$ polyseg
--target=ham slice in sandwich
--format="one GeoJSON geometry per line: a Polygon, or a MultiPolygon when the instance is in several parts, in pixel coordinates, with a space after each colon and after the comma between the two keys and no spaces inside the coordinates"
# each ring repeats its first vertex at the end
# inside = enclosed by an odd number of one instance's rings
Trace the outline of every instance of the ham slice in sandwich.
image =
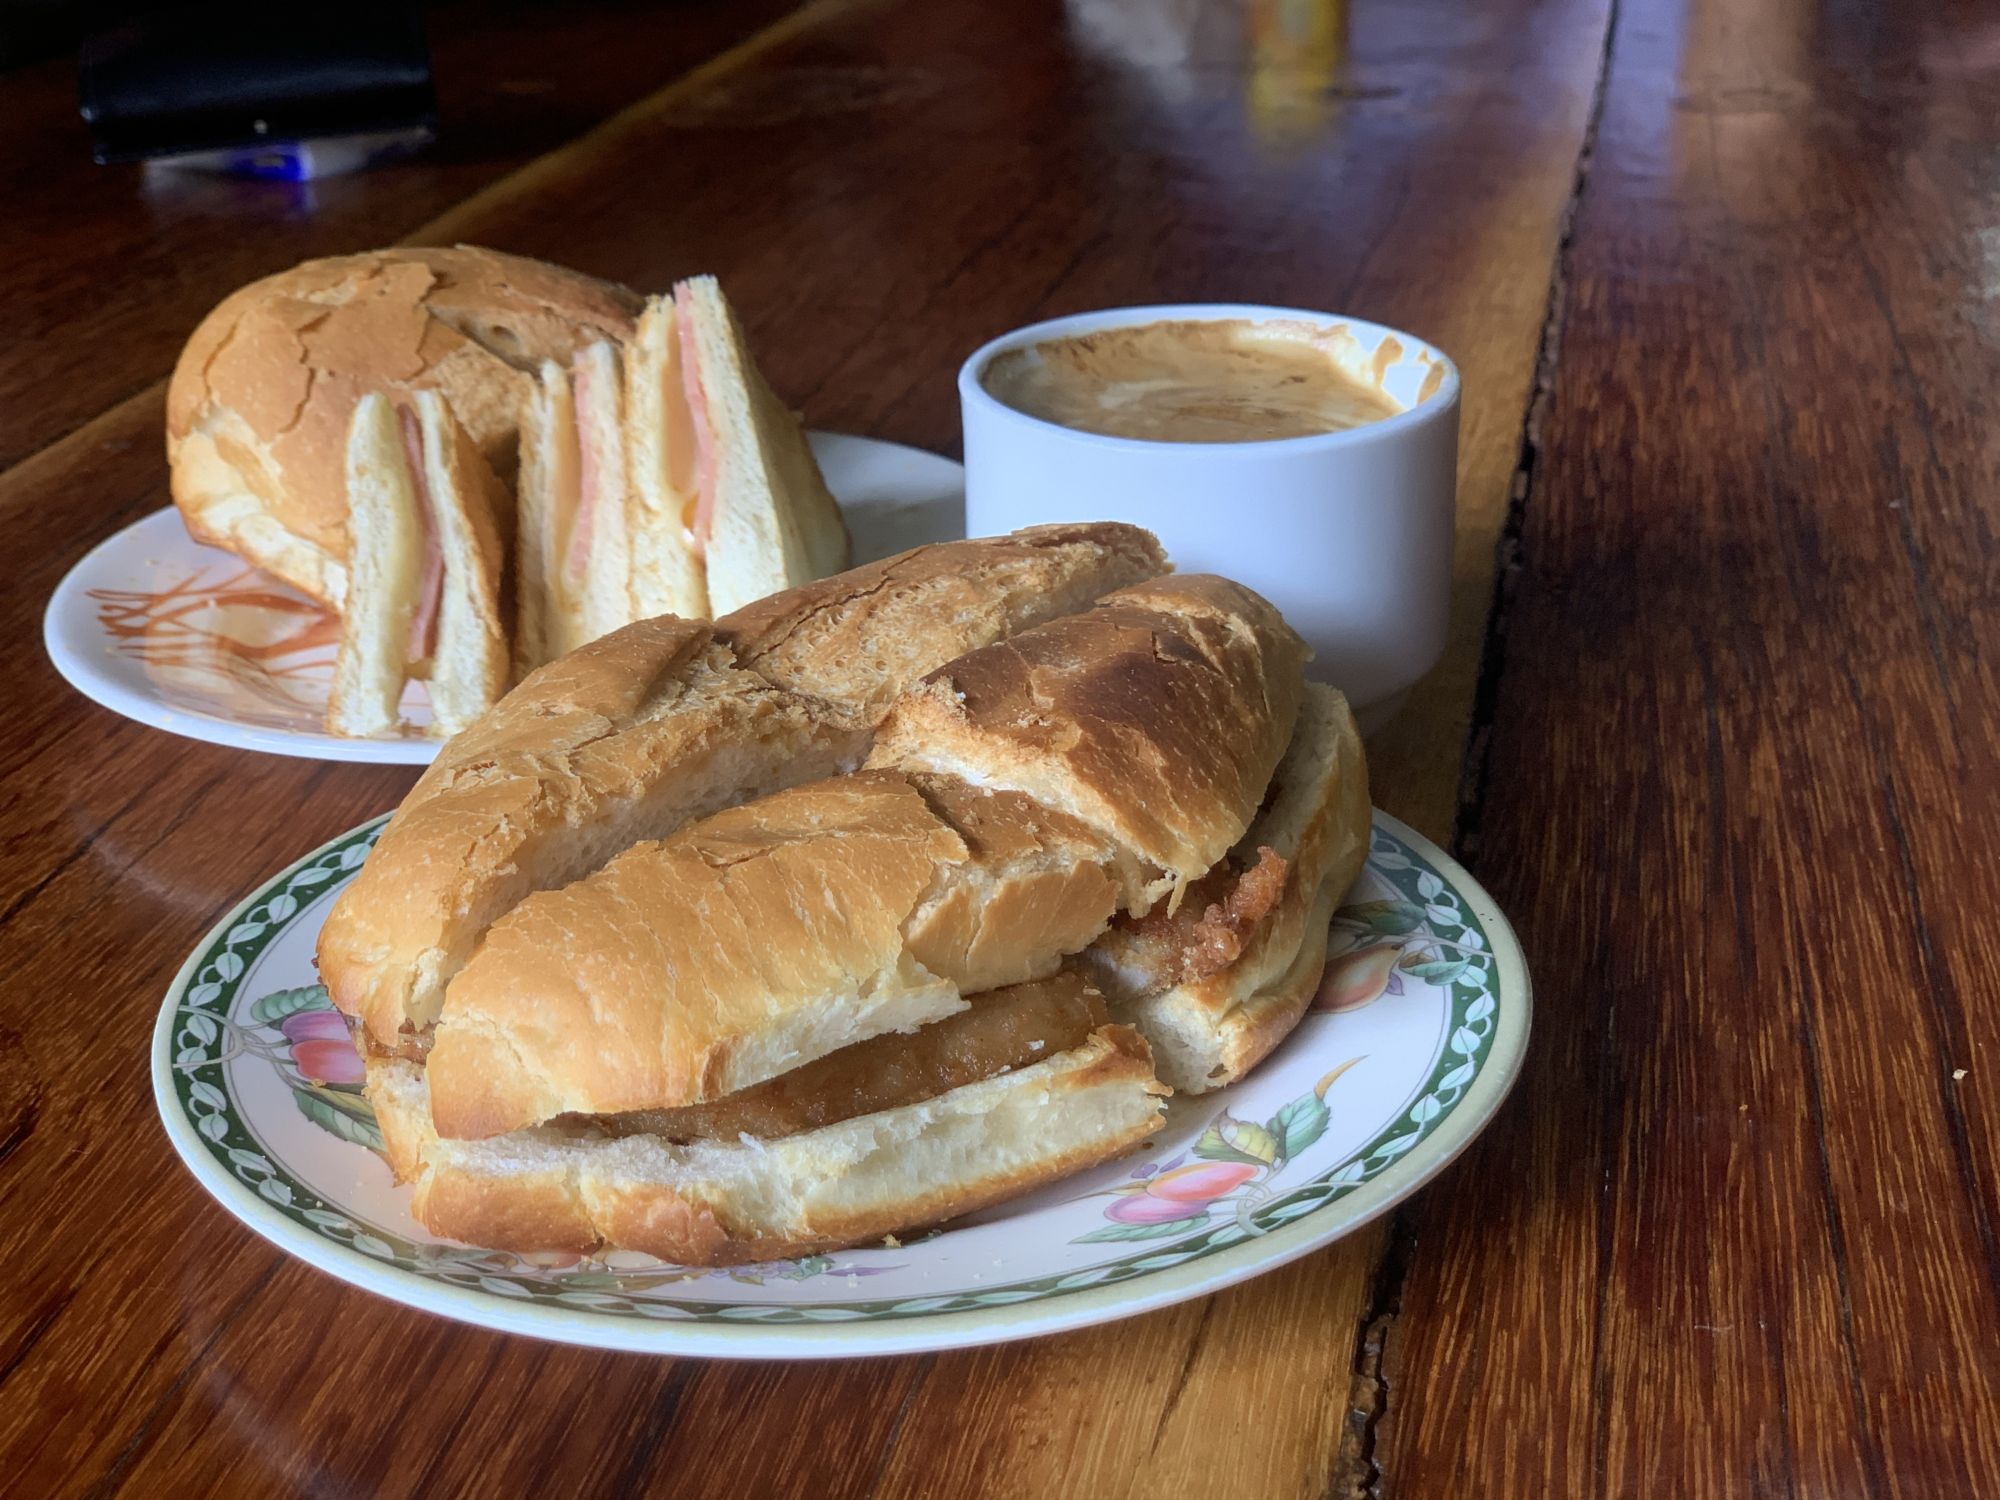
{"type": "Polygon", "coordinates": [[[850,540],[797,417],[770,389],[749,354],[736,318],[713,276],[677,283],[671,295],[652,298],[619,359],[607,343],[584,349],[568,368],[546,363],[523,425],[519,667],[527,670],[626,623],[669,613],[691,618],[711,617],[847,566],[850,540]]]}
{"type": "Polygon", "coordinates": [[[403,406],[376,392],[362,397],[350,421],[346,451],[346,480],[351,550],[349,585],[328,713],[331,732],[353,736],[393,735],[400,727],[399,703],[408,678],[428,679],[433,709],[432,735],[452,735],[497,700],[507,687],[509,653],[500,597],[508,507],[504,489],[440,394],[421,390],[403,406]]]}
{"type": "Polygon", "coordinates": [[[623,439],[625,400],[622,366],[615,345],[601,341],[581,349],[567,366],[545,361],[523,416],[519,500],[517,672],[522,673],[634,620],[629,589],[629,534],[623,439]]]}

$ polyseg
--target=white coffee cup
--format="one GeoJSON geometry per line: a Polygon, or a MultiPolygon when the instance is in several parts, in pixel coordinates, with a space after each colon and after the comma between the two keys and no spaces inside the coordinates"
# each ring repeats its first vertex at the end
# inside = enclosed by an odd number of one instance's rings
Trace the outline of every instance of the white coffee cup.
{"type": "Polygon", "coordinates": [[[1015,330],[982,346],[962,365],[958,379],[964,430],[967,535],[984,536],[1049,522],[1115,520],[1144,526],[1159,536],[1179,571],[1219,573],[1250,586],[1274,602],[1315,651],[1311,675],[1343,690],[1367,731],[1386,721],[1444,651],[1450,599],[1459,405],[1459,374],[1444,353],[1411,335],[1357,319],[1258,305],[1194,304],[1126,308],[1058,318],[1015,330]],[[1319,330],[1346,332],[1326,341],[1347,375],[1381,387],[1399,409],[1396,415],[1344,431],[1266,441],[1179,443],[1106,436],[1058,425],[1004,405],[982,383],[990,362],[1004,351],[1112,327],[1172,321],[1307,322],[1319,330]]]}

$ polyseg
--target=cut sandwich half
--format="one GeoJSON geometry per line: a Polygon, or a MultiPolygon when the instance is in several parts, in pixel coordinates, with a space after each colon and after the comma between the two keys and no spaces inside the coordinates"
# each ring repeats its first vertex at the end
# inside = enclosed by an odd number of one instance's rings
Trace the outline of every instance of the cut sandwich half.
{"type": "Polygon", "coordinates": [[[638,612],[718,615],[847,566],[850,540],[797,415],[773,393],[752,359],[738,321],[714,277],[701,276],[677,284],[670,297],[651,298],[625,354],[630,394],[628,444],[633,501],[632,590],[638,612]]]}
{"type": "Polygon", "coordinates": [[[399,703],[408,678],[429,679],[435,736],[453,735],[498,700],[507,687],[509,655],[501,595],[508,513],[504,488],[441,396],[424,390],[400,407],[378,392],[362,397],[350,422],[346,455],[351,568],[328,713],[331,732],[352,736],[392,735],[400,725],[399,703]]]}
{"type": "Polygon", "coordinates": [[[613,345],[599,341],[580,350],[568,366],[544,361],[523,415],[520,479],[518,489],[520,543],[516,579],[519,616],[515,667],[519,676],[642,616],[633,609],[629,585],[630,543],[624,445],[625,398],[622,366],[613,345]]]}

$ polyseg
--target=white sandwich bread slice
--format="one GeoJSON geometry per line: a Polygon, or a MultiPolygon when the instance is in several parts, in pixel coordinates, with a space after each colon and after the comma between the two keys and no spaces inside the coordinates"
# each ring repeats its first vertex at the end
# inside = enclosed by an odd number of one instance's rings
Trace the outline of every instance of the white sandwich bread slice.
{"type": "Polygon", "coordinates": [[[411,676],[429,680],[434,736],[454,735],[498,700],[508,686],[509,654],[501,597],[508,517],[505,490],[441,395],[419,390],[400,406],[381,393],[368,393],[356,404],[346,449],[350,576],[328,712],[329,729],[338,734],[368,737],[396,732],[404,684],[411,676]]]}
{"type": "Polygon", "coordinates": [[[688,618],[709,618],[712,613],[705,563],[694,533],[699,505],[698,444],[689,392],[692,378],[676,295],[650,298],[625,349],[626,415],[626,459],[630,490],[631,589],[634,608],[641,618],[669,613],[688,618]]]}
{"type": "Polygon", "coordinates": [[[346,443],[348,570],[342,625],[328,707],[328,727],[334,734],[369,737],[395,733],[400,723],[399,705],[407,675],[410,636],[426,564],[425,525],[412,467],[407,458],[397,410],[383,395],[372,393],[361,398],[353,413],[346,443]]]}
{"type": "Polygon", "coordinates": [[[849,535],[815,460],[799,417],[771,391],[749,352],[740,326],[715,277],[700,276],[676,284],[671,296],[651,298],[626,351],[626,375],[631,394],[627,439],[633,498],[632,585],[635,606],[641,616],[662,612],[715,616],[848,566],[849,535]]]}
{"type": "Polygon", "coordinates": [[[623,430],[625,409],[623,367],[612,345],[599,341],[580,350],[568,365],[544,361],[523,412],[518,510],[520,537],[516,578],[519,618],[515,669],[520,676],[642,616],[633,609],[629,585],[630,539],[623,430]]]}

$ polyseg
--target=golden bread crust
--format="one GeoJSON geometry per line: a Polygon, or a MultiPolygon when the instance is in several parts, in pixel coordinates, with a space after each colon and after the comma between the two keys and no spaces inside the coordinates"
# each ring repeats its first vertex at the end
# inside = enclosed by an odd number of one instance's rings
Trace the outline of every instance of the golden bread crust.
{"type": "Polygon", "coordinates": [[[354,404],[371,389],[402,397],[422,388],[440,391],[488,464],[506,482],[514,475],[518,414],[536,359],[567,359],[584,342],[628,336],[641,303],[625,288],[525,258],[465,246],[401,248],[311,261],[238,289],[215,308],[189,338],[169,384],[167,438],[173,497],[198,540],[232,549],[325,603],[344,601],[346,538],[343,451],[354,404]]]}
{"type": "Polygon", "coordinates": [[[1104,833],[1175,882],[1200,877],[1241,837],[1293,732],[1306,648],[1266,601],[1238,584],[1205,575],[1176,575],[1110,593],[1091,608],[960,656],[897,701],[882,724],[868,764],[904,766],[1020,790],[1104,833]]]}

